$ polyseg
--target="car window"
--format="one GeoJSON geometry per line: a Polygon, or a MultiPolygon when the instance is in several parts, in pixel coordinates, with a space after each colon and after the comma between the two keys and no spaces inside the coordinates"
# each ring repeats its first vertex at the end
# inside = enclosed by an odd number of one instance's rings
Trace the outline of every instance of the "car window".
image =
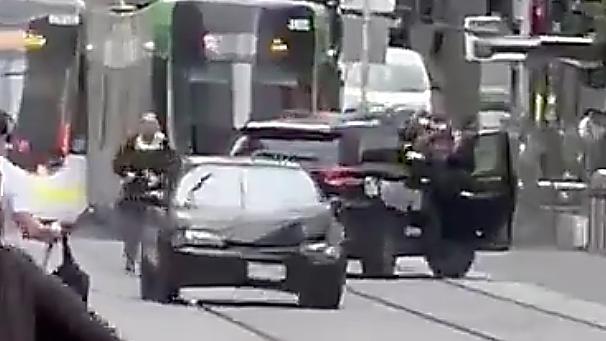
{"type": "Polygon", "coordinates": [[[310,162],[316,164],[337,164],[339,161],[339,139],[337,138],[330,140],[318,140],[298,139],[294,138],[290,139],[265,138],[247,137],[236,142],[232,151],[232,155],[250,155],[252,154],[271,158],[273,156],[280,158],[289,157],[301,162],[310,162]]]}
{"type": "Polygon", "coordinates": [[[489,173],[502,172],[505,164],[507,164],[501,161],[508,156],[502,154],[502,148],[500,148],[501,140],[500,135],[491,134],[489,135],[481,135],[476,142],[474,154],[475,158],[475,165],[474,174],[479,175],[489,173]]]}
{"type": "Polygon", "coordinates": [[[231,166],[224,166],[207,165],[200,166],[190,171],[182,178],[177,187],[176,200],[178,204],[182,204],[191,198],[194,204],[198,206],[225,207],[225,208],[241,206],[240,184],[240,180],[242,172],[239,168],[231,166]],[[200,185],[199,190],[191,191],[197,185],[200,185]],[[208,177],[205,181],[201,182],[205,177],[208,177]]]}
{"type": "MultiPolygon", "coordinates": [[[[375,91],[394,92],[420,92],[429,90],[429,83],[427,77],[423,68],[416,64],[369,64],[368,89],[375,91]]],[[[346,71],[345,86],[357,88],[362,86],[362,67],[361,63],[351,63],[345,67],[346,71]]]]}
{"type": "Polygon", "coordinates": [[[260,212],[297,208],[318,204],[320,195],[312,179],[303,170],[277,167],[240,166],[226,165],[203,165],[192,170],[182,178],[177,188],[176,199],[177,205],[182,205],[190,198],[190,203],[203,208],[222,208],[239,209],[260,212]],[[191,191],[198,185],[198,190],[191,191]]]}
{"type": "Polygon", "coordinates": [[[261,211],[269,212],[286,209],[293,209],[317,205],[320,197],[320,195],[312,179],[302,170],[298,170],[279,168],[255,168],[246,169],[246,210],[257,212],[261,211]]]}

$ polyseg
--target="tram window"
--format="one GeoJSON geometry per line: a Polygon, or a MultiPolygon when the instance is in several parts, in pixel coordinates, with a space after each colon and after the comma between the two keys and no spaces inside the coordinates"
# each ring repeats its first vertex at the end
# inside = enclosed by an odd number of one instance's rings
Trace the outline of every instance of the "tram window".
{"type": "Polygon", "coordinates": [[[312,83],[314,71],[315,36],[314,29],[314,15],[311,9],[303,6],[296,6],[287,8],[274,8],[262,10],[259,20],[257,54],[255,70],[253,76],[255,84],[254,94],[255,98],[264,98],[258,103],[266,103],[266,106],[254,105],[253,116],[257,118],[271,115],[274,110],[279,112],[285,109],[312,109],[312,83]]]}

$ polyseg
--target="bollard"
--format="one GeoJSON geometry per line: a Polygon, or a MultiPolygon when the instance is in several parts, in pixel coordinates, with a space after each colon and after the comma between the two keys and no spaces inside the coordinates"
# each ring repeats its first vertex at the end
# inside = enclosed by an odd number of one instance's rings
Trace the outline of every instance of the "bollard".
{"type": "Polygon", "coordinates": [[[604,253],[606,249],[606,169],[598,169],[591,175],[590,191],[589,230],[589,244],[588,251],[594,253],[604,253]]]}

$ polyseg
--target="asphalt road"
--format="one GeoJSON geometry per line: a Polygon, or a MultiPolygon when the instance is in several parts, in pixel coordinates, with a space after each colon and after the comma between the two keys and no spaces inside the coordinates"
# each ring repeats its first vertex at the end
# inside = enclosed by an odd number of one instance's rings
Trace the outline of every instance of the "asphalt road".
{"type": "MultiPolygon", "coordinates": [[[[514,251],[503,254],[481,254],[474,269],[465,280],[440,281],[429,278],[429,270],[420,258],[399,259],[398,279],[386,280],[348,279],[342,309],[337,311],[304,310],[297,307],[294,296],[270,291],[235,289],[182,290],[183,302],[167,305],[144,302],[138,298],[138,278],[122,272],[121,245],[115,241],[83,238],[73,238],[74,254],[92,278],[91,304],[94,309],[116,326],[126,340],[140,341],[191,340],[269,340],[273,341],[330,340],[364,341],[369,340],[505,340],[605,340],[606,333],[606,296],[604,286],[606,275],[592,269],[604,269],[605,259],[580,253],[570,253],[545,250],[531,251],[514,251]]],[[[20,241],[20,245],[29,250],[40,261],[43,257],[43,246],[38,243],[20,241]]],[[[273,275],[274,269],[260,269],[257,274],[273,275]]],[[[349,272],[356,273],[360,268],[352,262],[349,272]]],[[[56,264],[59,260],[57,251],[53,260],[56,264]]]]}

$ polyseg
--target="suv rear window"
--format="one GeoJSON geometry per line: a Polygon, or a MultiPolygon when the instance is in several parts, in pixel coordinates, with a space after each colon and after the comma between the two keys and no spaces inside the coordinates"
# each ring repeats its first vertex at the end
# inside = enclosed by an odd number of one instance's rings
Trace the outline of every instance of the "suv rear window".
{"type": "Polygon", "coordinates": [[[340,163],[340,138],[336,137],[328,139],[285,138],[263,137],[242,136],[234,145],[231,152],[232,155],[255,155],[267,157],[286,158],[284,157],[292,158],[301,163],[312,163],[315,165],[332,165],[340,163]]]}

